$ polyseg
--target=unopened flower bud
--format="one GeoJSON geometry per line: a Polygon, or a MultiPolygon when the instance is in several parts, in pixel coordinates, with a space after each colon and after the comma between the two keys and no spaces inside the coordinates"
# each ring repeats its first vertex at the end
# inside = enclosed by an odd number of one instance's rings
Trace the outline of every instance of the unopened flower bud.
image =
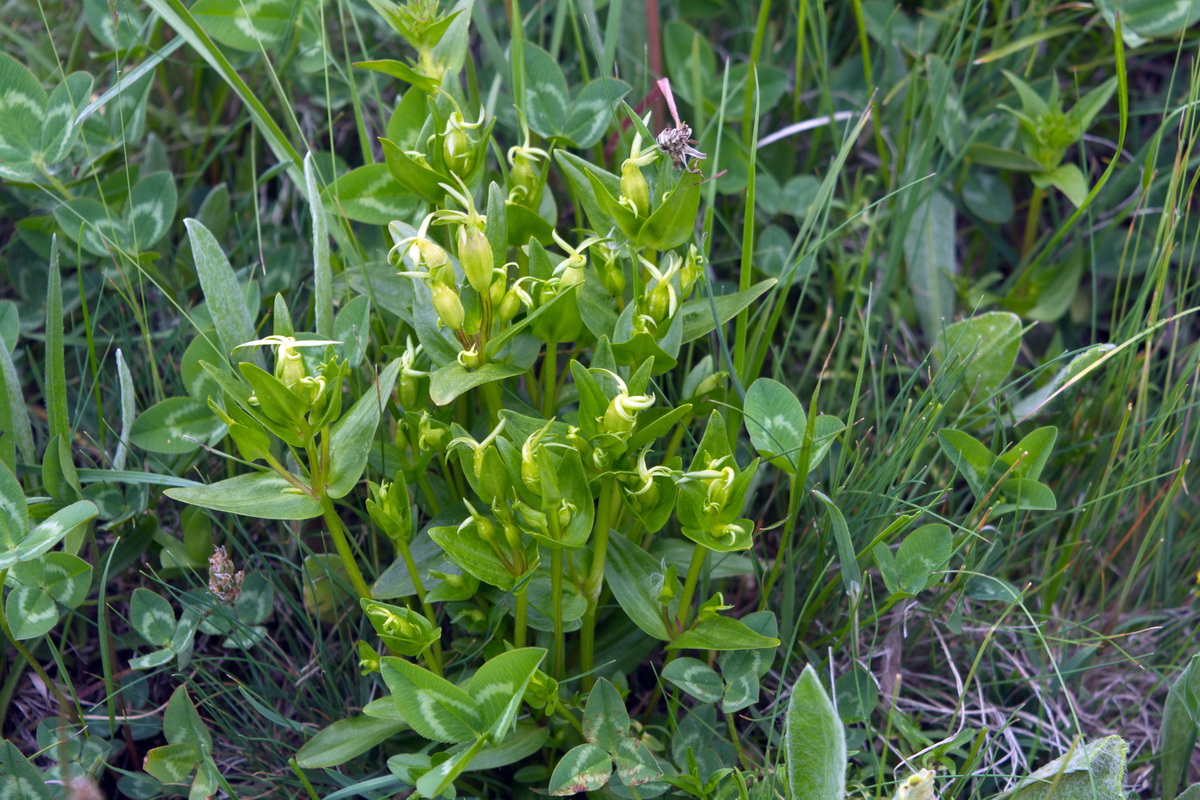
{"type": "Polygon", "coordinates": [[[475,226],[464,224],[459,228],[458,247],[458,257],[469,284],[483,296],[490,287],[494,266],[494,261],[490,243],[482,230],[475,226]]]}
{"type": "Polygon", "coordinates": [[[627,160],[622,167],[622,174],[620,180],[620,192],[623,198],[629,200],[637,217],[648,216],[650,200],[648,183],[640,168],[631,160],[627,160]]]}
{"type": "Polygon", "coordinates": [[[658,283],[650,292],[647,304],[647,312],[656,322],[662,322],[670,313],[671,287],[669,283],[658,283]]]}
{"type": "Polygon", "coordinates": [[[443,283],[434,283],[431,289],[433,305],[441,322],[453,330],[462,330],[465,316],[464,309],[460,297],[454,289],[443,283]]]}

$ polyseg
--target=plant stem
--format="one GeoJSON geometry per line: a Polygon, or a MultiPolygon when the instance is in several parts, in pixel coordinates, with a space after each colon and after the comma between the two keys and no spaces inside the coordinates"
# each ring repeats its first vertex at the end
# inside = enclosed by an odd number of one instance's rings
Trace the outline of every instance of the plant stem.
{"type": "Polygon", "coordinates": [[[364,579],[355,559],[348,540],[347,532],[328,495],[323,493],[320,499],[323,511],[323,516],[347,574],[355,590],[361,598],[371,598],[371,592],[364,579]]]}
{"type": "MultiPolygon", "coordinates": [[[[527,639],[528,582],[517,589],[515,596],[516,605],[514,623],[514,644],[516,648],[526,647],[527,639]]],[[[561,601],[556,593],[555,599],[561,607],[561,601]]],[[[556,624],[561,616],[560,614],[556,619],[556,624]]]]}
{"type": "Polygon", "coordinates": [[[557,342],[552,340],[546,343],[542,374],[543,380],[542,413],[544,418],[549,419],[553,416],[556,407],[557,371],[557,342]]]}
{"type": "MultiPolygon", "coordinates": [[[[426,592],[417,567],[407,543],[402,539],[395,539],[395,544],[405,562],[406,566],[425,616],[431,625],[437,628],[436,614],[431,604],[425,600],[426,592]]],[[[437,664],[436,672],[440,673],[442,664],[440,641],[434,641],[430,648],[432,660],[437,664]]]]}
{"type": "MultiPolygon", "coordinates": [[[[583,593],[587,604],[581,627],[581,671],[587,673],[593,670],[596,615],[598,603],[602,587],[612,513],[616,492],[615,478],[611,474],[603,476],[592,540],[592,561],[585,581],[583,593]]],[[[594,684],[594,676],[584,675],[583,687],[589,691],[594,684]]]]}
{"type": "Polygon", "coordinates": [[[778,578],[785,559],[790,549],[793,535],[798,522],[798,518],[803,495],[803,486],[798,484],[799,473],[794,473],[791,480],[787,521],[782,535],[777,554],[769,575],[763,586],[760,601],[760,610],[766,607],[773,587],[778,578]]]}
{"type": "Polygon", "coordinates": [[[1035,187],[1029,203],[1022,247],[1022,255],[1029,256],[1037,242],[1041,208],[1045,193],[1043,189],[1035,187]]]}
{"type": "MultiPolygon", "coordinates": [[[[24,659],[44,683],[54,696],[59,705],[61,711],[69,715],[72,721],[78,721],[74,707],[68,700],[39,663],[25,647],[13,634],[4,608],[0,604],[0,629],[17,651],[20,658],[24,659]]],[[[4,586],[9,569],[1,569],[0,574],[0,587],[4,586]]]]}
{"type": "Polygon", "coordinates": [[[696,544],[692,556],[679,604],[678,617],[680,629],[686,627],[695,590],[709,549],[703,545],[696,544]]]}
{"type": "Polygon", "coordinates": [[[551,550],[551,590],[554,631],[554,660],[553,664],[554,676],[557,680],[562,680],[565,674],[565,637],[562,608],[563,564],[563,550],[560,546],[551,550]]]}

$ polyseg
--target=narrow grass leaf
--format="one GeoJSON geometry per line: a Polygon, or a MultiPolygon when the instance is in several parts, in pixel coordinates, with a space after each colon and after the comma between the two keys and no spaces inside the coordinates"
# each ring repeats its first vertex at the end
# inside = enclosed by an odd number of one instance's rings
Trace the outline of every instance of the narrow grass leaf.
{"type": "Polygon", "coordinates": [[[45,374],[46,395],[45,400],[50,436],[60,435],[65,439],[70,439],[70,426],[68,416],[63,338],[64,330],[60,261],[56,236],[52,236],[50,261],[47,280],[45,346],[46,359],[45,374]]]}

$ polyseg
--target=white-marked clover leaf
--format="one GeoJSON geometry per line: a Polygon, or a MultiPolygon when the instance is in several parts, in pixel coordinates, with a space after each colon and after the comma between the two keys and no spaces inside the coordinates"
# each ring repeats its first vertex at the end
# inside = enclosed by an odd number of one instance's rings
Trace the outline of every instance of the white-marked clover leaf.
{"type": "Polygon", "coordinates": [[[662,670],[662,676],[673,684],[704,703],[713,703],[722,697],[726,686],[720,675],[700,660],[689,657],[681,657],[669,664],[662,670]]]}
{"type": "MultiPolygon", "coordinates": [[[[26,533],[15,531],[14,527],[22,521],[21,514],[13,509],[11,495],[0,487],[0,505],[4,506],[0,513],[0,526],[6,526],[8,530],[0,530],[0,545],[6,549],[0,552],[0,569],[7,569],[17,563],[37,558],[56,546],[71,530],[95,517],[98,513],[97,507],[89,501],[79,501],[59,510],[26,533]]],[[[0,463],[0,485],[4,480],[4,474],[12,474],[0,463]]],[[[20,511],[24,512],[24,499],[22,494],[19,505],[20,511]]]]}
{"type": "Polygon", "coordinates": [[[132,444],[148,452],[162,454],[179,454],[191,452],[199,448],[202,443],[207,444],[224,435],[226,426],[209,408],[205,402],[188,397],[173,397],[155,404],[138,416],[132,425],[130,437],[132,444]]]}
{"type": "Polygon", "coordinates": [[[206,33],[220,43],[237,50],[256,53],[262,48],[270,48],[276,45],[285,37],[294,18],[296,0],[198,0],[191,8],[191,13],[206,33]]]}
{"type": "Polygon", "coordinates": [[[623,701],[615,687],[606,679],[601,678],[596,683],[586,702],[582,725],[584,736],[587,741],[600,747],[609,753],[614,752],[620,740],[628,736],[630,720],[623,701]]]}
{"type": "Polygon", "coordinates": [[[586,742],[570,750],[563,756],[554,770],[549,783],[550,794],[554,796],[563,796],[598,790],[606,784],[611,776],[613,767],[611,756],[601,748],[586,742]]]}
{"type": "Polygon", "coordinates": [[[654,780],[663,774],[663,770],[649,749],[642,741],[632,738],[627,738],[619,742],[615,755],[616,768],[619,779],[627,786],[638,786],[654,780]]]}
{"type": "Polygon", "coordinates": [[[130,622],[133,627],[148,643],[161,647],[169,646],[176,627],[176,617],[169,601],[149,589],[139,588],[134,591],[130,604],[130,622]]]}
{"type": "Polygon", "coordinates": [[[484,732],[483,718],[479,706],[467,692],[427,670],[396,657],[386,657],[380,660],[382,674],[405,721],[421,736],[436,741],[451,743],[471,741],[484,732]]]}

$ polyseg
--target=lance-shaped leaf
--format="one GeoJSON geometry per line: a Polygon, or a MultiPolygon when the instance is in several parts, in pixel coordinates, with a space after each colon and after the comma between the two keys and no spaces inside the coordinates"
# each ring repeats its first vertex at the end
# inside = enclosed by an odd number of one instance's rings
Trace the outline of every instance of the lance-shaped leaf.
{"type": "Polygon", "coordinates": [[[388,402],[400,372],[401,362],[398,358],[384,369],[375,383],[368,386],[365,392],[332,428],[330,436],[330,473],[327,493],[334,498],[340,498],[350,491],[363,473],[383,408],[388,402]]]}
{"type": "Polygon", "coordinates": [[[171,498],[182,502],[215,510],[267,519],[298,520],[313,518],[322,514],[321,504],[309,494],[303,493],[281,476],[273,472],[257,472],[237,476],[211,484],[169,489],[166,493],[171,498]]]}
{"type": "Polygon", "coordinates": [[[789,795],[792,800],[845,800],[846,751],[844,728],[811,663],[804,670],[793,688],[786,716],[784,742],[789,795]]]}

